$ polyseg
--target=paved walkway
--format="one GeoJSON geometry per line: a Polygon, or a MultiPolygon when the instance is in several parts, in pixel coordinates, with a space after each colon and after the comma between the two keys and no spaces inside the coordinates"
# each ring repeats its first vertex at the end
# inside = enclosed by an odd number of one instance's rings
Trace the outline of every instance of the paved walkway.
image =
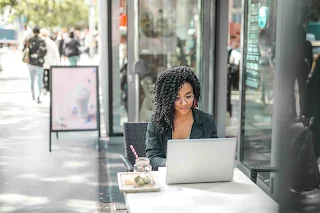
{"type": "Polygon", "coordinates": [[[106,159],[106,151],[103,145],[100,154],[96,149],[97,132],[74,133],[59,133],[58,141],[53,133],[53,141],[52,152],[48,152],[49,134],[49,96],[43,96],[41,105],[31,99],[28,75],[21,75],[22,71],[14,69],[8,70],[5,65],[5,70],[0,73],[0,193],[0,213],[23,212],[42,213],[87,213],[110,212],[106,159]]]}

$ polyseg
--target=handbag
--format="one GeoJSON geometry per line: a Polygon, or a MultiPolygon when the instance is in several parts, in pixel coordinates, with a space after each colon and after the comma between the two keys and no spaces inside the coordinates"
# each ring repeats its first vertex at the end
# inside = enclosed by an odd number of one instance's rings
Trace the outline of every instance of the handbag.
{"type": "Polygon", "coordinates": [[[317,162],[316,154],[314,149],[315,137],[313,133],[310,129],[312,125],[314,118],[312,118],[309,127],[305,128],[299,135],[294,142],[291,151],[291,160],[290,158],[292,173],[292,177],[293,177],[291,186],[296,192],[309,191],[318,188],[319,190],[320,182],[320,174],[317,162]]]}
{"type": "Polygon", "coordinates": [[[30,60],[29,52],[29,48],[27,46],[23,51],[23,55],[22,60],[23,62],[29,64],[30,60]]]}

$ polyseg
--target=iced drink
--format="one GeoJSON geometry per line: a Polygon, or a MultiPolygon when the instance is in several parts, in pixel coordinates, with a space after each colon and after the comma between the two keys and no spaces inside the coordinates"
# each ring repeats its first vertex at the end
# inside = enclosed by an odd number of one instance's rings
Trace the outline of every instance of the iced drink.
{"type": "Polygon", "coordinates": [[[84,86],[80,86],[77,88],[76,95],[76,103],[78,107],[78,115],[83,118],[87,117],[88,113],[88,107],[90,96],[90,90],[84,86]]]}

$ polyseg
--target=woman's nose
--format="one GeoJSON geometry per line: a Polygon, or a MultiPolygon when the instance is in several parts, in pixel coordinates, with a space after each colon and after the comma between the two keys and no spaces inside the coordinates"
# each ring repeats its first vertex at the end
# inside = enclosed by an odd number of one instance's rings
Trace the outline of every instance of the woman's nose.
{"type": "Polygon", "coordinates": [[[186,98],[182,98],[181,102],[181,106],[182,105],[184,106],[188,104],[186,100],[184,99],[186,98]]]}

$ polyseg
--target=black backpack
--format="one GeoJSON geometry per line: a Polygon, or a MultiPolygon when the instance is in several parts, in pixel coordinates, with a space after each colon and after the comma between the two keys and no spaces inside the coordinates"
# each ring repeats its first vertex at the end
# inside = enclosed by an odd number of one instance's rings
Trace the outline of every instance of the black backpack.
{"type": "Polygon", "coordinates": [[[320,182],[320,174],[317,162],[316,154],[314,149],[315,137],[313,133],[310,129],[313,120],[312,118],[310,126],[304,129],[295,140],[292,147],[291,152],[291,159],[290,157],[292,179],[291,186],[296,192],[309,191],[314,190],[312,189],[318,188],[319,190],[320,182]]]}

